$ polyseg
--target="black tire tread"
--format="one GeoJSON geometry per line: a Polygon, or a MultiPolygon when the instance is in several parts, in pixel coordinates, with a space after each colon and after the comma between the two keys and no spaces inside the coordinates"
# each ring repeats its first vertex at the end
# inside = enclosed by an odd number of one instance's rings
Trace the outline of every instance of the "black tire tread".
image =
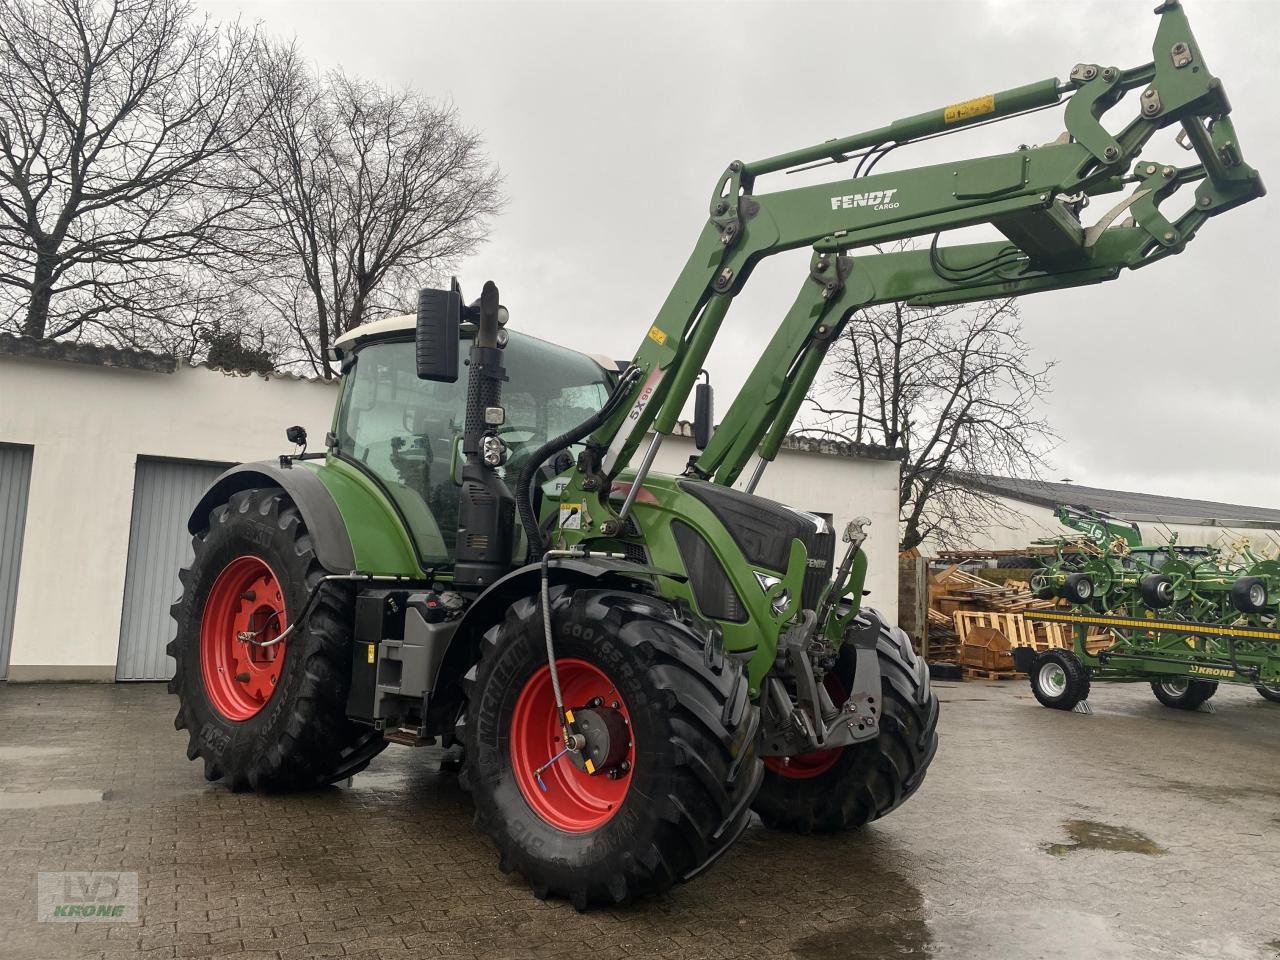
{"type": "Polygon", "coordinates": [[[1081,702],[1088,699],[1091,689],[1091,679],[1089,671],[1072,650],[1051,649],[1036,655],[1029,677],[1033,693],[1040,704],[1048,708],[1071,711],[1081,702]],[[1063,667],[1067,680],[1066,688],[1063,694],[1055,699],[1040,688],[1038,680],[1040,670],[1044,664],[1051,661],[1059,663],[1063,667]]]}
{"type": "Polygon", "coordinates": [[[300,646],[306,659],[304,677],[274,740],[249,757],[237,753],[234,762],[216,756],[198,735],[202,725],[192,698],[187,695],[186,684],[203,682],[199,676],[185,676],[183,646],[199,642],[199,617],[191,608],[196,571],[204,561],[206,543],[212,530],[230,523],[236,516],[255,511],[292,542],[297,568],[310,591],[325,574],[316,556],[314,543],[295,504],[279,488],[256,488],[234,493],[227,503],[211,510],[208,527],[193,537],[194,560],[178,574],[184,593],[170,610],[179,630],[166,649],[176,662],[175,676],[168,683],[168,691],[181,697],[174,727],[189,731],[188,758],[204,760],[206,780],[225,779],[232,791],[253,790],[269,792],[311,789],[343,780],[363,770],[387,744],[380,733],[346,718],[346,703],[354,597],[349,587],[326,583],[304,628],[287,642],[300,646]]]}
{"type": "Polygon", "coordinates": [[[846,753],[832,771],[809,780],[791,780],[769,771],[753,806],[765,824],[771,828],[801,833],[824,833],[858,828],[893,811],[919,790],[938,747],[939,702],[930,687],[927,664],[916,656],[906,633],[881,621],[877,647],[881,678],[881,730],[875,739],[845,748],[846,753]]]}
{"type": "Polygon", "coordinates": [[[1214,696],[1218,688],[1218,683],[1214,681],[1191,679],[1185,692],[1178,696],[1171,695],[1161,685],[1161,680],[1151,680],[1151,687],[1154,694],[1161,704],[1172,709],[1191,711],[1197,710],[1200,706],[1214,696]]]}
{"type": "MultiPolygon", "coordinates": [[[[615,590],[560,587],[551,589],[551,608],[558,625],[570,618],[610,626],[615,636],[631,651],[665,699],[663,706],[670,732],[668,742],[675,760],[666,795],[649,798],[658,826],[650,843],[623,855],[617,871],[581,870],[571,873],[546,869],[515,844],[508,824],[483,796],[485,789],[471,760],[479,752],[473,738],[476,723],[466,724],[466,761],[460,781],[477,799],[476,824],[498,847],[501,868],[522,873],[538,897],[561,896],[582,910],[593,904],[617,904],[659,893],[707,867],[740,833],[750,815],[750,801],[758,788],[764,768],[754,752],[759,719],[749,697],[745,674],[699,627],[662,600],[615,590]]],[[[466,678],[469,692],[484,682],[501,644],[519,636],[542,635],[541,606],[530,597],[512,604],[504,621],[484,634],[479,661],[466,678]]]]}

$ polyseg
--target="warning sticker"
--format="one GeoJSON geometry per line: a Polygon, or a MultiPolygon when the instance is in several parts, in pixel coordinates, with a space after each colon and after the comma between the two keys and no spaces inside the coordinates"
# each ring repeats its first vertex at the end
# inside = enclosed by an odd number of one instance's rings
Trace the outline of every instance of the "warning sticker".
{"type": "Polygon", "coordinates": [[[995,99],[993,94],[950,105],[944,108],[944,123],[953,123],[968,120],[995,112],[995,99]]]}
{"type": "Polygon", "coordinates": [[[663,345],[668,336],[661,330],[655,326],[652,326],[648,332],[647,337],[659,345],[663,345]]]}
{"type": "Polygon", "coordinates": [[[582,530],[582,503],[566,503],[559,504],[559,525],[562,530],[582,530]]]}

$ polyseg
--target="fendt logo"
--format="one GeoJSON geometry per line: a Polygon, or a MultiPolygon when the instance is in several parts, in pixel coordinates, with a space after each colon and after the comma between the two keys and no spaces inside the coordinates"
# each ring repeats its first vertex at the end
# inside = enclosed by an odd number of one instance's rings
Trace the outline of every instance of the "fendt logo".
{"type": "Polygon", "coordinates": [[[895,209],[899,207],[899,203],[891,199],[898,192],[897,188],[890,189],[832,197],[830,201],[832,210],[857,207],[870,207],[875,210],[882,210],[895,209]]]}

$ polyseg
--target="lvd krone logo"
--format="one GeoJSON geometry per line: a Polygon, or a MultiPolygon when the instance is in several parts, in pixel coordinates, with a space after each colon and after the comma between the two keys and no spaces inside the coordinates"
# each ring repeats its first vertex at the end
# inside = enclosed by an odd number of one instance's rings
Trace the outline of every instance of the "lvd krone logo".
{"type": "Polygon", "coordinates": [[[40,920],[133,920],[137,919],[138,882],[136,873],[84,872],[40,874],[40,920]]]}

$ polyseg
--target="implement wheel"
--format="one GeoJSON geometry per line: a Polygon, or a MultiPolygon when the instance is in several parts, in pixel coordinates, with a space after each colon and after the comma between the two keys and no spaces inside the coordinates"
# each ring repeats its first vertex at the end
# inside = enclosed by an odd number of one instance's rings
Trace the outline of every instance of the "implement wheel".
{"type": "Polygon", "coordinates": [[[1274,703],[1280,703],[1280,684],[1267,685],[1259,683],[1254,686],[1257,691],[1264,699],[1274,703]]]}
{"type": "Polygon", "coordinates": [[[206,780],[225,779],[233,791],[249,788],[265,791],[307,789],[344,779],[365,768],[385,744],[381,734],[346,719],[353,606],[351,588],[326,583],[306,624],[276,644],[324,573],[297,508],[279,488],[268,488],[240,491],[210,513],[209,527],[194,538],[194,562],[179,574],[184,594],[170,610],[178,629],[167,649],[177,665],[168,689],[181,699],[174,726],[189,731],[188,759],[202,759],[206,780]]]}
{"type": "Polygon", "coordinates": [[[1072,710],[1081,702],[1088,698],[1090,691],[1090,674],[1072,650],[1051,649],[1036,656],[1029,674],[1033,694],[1042,705],[1051,709],[1072,710]]]}
{"type": "Polygon", "coordinates": [[[1171,677],[1164,679],[1151,681],[1151,686],[1156,698],[1164,705],[1171,708],[1191,711],[1195,710],[1216,693],[1219,684],[1215,681],[1210,681],[1177,677],[1171,677]]]}
{"type": "Polygon", "coordinates": [[[576,731],[588,737],[585,751],[556,758],[563,748],[546,654],[541,605],[535,597],[520,598],[482,639],[480,660],[466,677],[465,764],[461,781],[476,803],[476,824],[496,845],[502,870],[522,873],[538,897],[563,896],[581,910],[595,903],[619,903],[667,889],[711,864],[746,827],[763,768],[755,752],[758,715],[740,665],[725,657],[702,628],[685,621],[665,601],[629,592],[559,586],[550,591],[558,674],[566,708],[573,712],[576,731]]]}
{"type": "MultiPolygon", "coordinates": [[[[890,813],[920,787],[937,747],[938,700],[930,688],[926,663],[916,656],[904,631],[881,623],[877,646],[881,683],[881,728],[878,737],[855,745],[791,756],[766,758],[764,782],[753,806],[767,826],[794,832],[831,832],[855,828],[890,813]]],[[[843,646],[835,667],[823,680],[834,703],[842,705],[852,687],[856,654],[851,645],[843,646]]]]}

